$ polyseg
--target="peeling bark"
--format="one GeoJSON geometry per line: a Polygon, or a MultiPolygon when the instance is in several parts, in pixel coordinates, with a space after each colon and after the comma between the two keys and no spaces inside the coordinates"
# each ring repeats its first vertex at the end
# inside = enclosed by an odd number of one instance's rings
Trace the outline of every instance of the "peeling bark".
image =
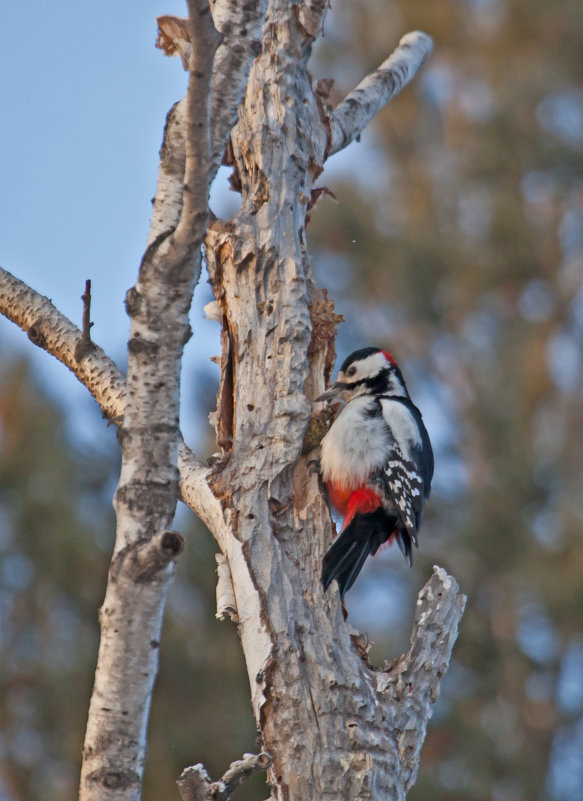
{"type": "Polygon", "coordinates": [[[267,7],[267,0],[259,0],[251,3],[244,0],[215,0],[213,7],[213,19],[223,38],[215,59],[211,96],[211,147],[212,179],[221,162],[230,131],[237,119],[237,109],[242,99],[253,60],[258,56],[261,48],[260,38],[267,7]]]}

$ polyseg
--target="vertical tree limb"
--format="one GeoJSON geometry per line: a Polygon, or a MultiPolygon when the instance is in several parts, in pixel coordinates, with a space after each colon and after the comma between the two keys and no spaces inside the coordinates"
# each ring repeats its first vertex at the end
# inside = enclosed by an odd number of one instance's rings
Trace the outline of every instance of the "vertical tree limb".
{"type": "Polygon", "coordinates": [[[162,233],[147,246],[136,285],[127,294],[126,305],[131,321],[128,351],[127,398],[120,434],[122,468],[116,495],[117,535],[105,599],[100,613],[101,641],[84,747],[80,794],[81,801],[125,800],[138,801],[146,751],[146,729],[154,680],[157,670],[161,623],[166,594],[173,572],[173,558],[179,549],[166,548],[167,559],[153,560],[151,569],[137,573],[133,567],[146,542],[167,541],[178,497],[179,398],[181,353],[189,334],[188,314],[194,286],[200,274],[200,246],[206,229],[209,167],[209,135],[208,102],[216,36],[206,0],[188,0],[193,48],[185,106],[186,122],[184,181],[180,218],[175,230],[162,233]]]}
{"type": "Polygon", "coordinates": [[[211,181],[221,162],[229,134],[237,119],[238,108],[244,93],[252,62],[259,55],[261,48],[261,33],[268,4],[266,0],[258,0],[252,3],[245,0],[216,0],[213,6],[213,19],[223,38],[216,54],[211,92],[211,181]]]}
{"type": "Polygon", "coordinates": [[[147,244],[150,245],[163,235],[167,235],[177,226],[182,210],[183,190],[185,163],[185,132],[186,122],[185,118],[186,96],[174,104],[167,114],[162,145],[160,152],[160,160],[156,190],[147,244]]]}
{"type": "Polygon", "coordinates": [[[424,741],[428,722],[432,714],[432,708],[439,694],[439,682],[448,669],[452,649],[457,637],[458,626],[465,607],[466,597],[458,592],[459,588],[454,578],[448,575],[442,567],[434,566],[432,575],[418,595],[414,622],[410,640],[411,646],[408,652],[393,663],[386,673],[378,673],[377,688],[397,703],[397,713],[395,723],[401,767],[399,775],[400,791],[404,796],[416,779],[419,763],[421,747],[424,741]]]}

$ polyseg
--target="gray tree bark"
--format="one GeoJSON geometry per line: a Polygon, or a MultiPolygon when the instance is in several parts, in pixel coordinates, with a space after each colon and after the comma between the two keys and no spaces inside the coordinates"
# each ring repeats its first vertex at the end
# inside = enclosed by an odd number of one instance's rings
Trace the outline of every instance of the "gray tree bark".
{"type": "Polygon", "coordinates": [[[431,39],[418,32],[406,35],[395,52],[333,111],[309,76],[306,63],[328,7],[324,0],[310,2],[218,0],[211,6],[219,42],[204,0],[189,0],[190,20],[161,17],[160,46],[168,53],[179,53],[190,70],[189,91],[168,115],[149,241],[137,282],[126,298],[131,324],[127,381],[101,350],[91,344],[53,305],[5,271],[0,271],[0,310],[24,329],[32,340],[64,362],[90,390],[108,417],[120,426],[123,466],[116,498],[118,533],[101,620],[102,640],[85,746],[81,799],[138,800],[146,745],[146,729],[165,595],[182,542],[179,535],[169,530],[178,494],[210,528],[220,548],[217,616],[236,620],[248,670],[252,702],[264,753],[233,764],[220,783],[212,783],[201,765],[186,771],[179,784],[184,799],[226,798],[246,773],[267,767],[274,800],[402,799],[414,780],[428,719],[450,657],[464,603],[454,580],[438,567],[419,596],[410,651],[379,672],[367,665],[365,641],[346,624],[336,592],[321,592],[321,560],[334,535],[329,510],[307,463],[316,455],[318,411],[310,400],[322,393],[333,364],[336,318],[332,303],[312,279],[305,234],[306,215],[327,157],[355,139],[373,115],[412,78],[431,50],[431,39]],[[200,246],[203,242],[222,337],[221,378],[216,417],[218,455],[211,470],[201,464],[181,440],[178,427],[180,356],[187,337],[190,301],[200,270],[200,246]],[[208,220],[208,184],[220,164],[228,132],[236,180],[241,189],[241,209],[233,221],[208,220]]]}

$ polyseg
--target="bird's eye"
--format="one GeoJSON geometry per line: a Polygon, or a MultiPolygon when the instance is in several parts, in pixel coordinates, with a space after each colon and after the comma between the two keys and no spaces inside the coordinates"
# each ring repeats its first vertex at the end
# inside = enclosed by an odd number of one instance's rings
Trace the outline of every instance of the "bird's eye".
{"type": "Polygon", "coordinates": [[[346,375],[349,377],[351,377],[355,375],[357,370],[356,367],[357,366],[352,366],[347,370],[346,375]]]}

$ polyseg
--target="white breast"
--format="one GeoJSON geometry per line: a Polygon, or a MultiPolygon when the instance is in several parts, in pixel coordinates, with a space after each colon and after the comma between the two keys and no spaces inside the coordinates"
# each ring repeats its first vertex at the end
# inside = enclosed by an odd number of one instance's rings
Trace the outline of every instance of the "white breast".
{"type": "Polygon", "coordinates": [[[357,397],[349,402],[338,415],[322,442],[321,459],[321,470],[323,479],[348,489],[359,487],[372,470],[384,465],[389,447],[388,433],[381,417],[367,417],[366,411],[373,408],[375,401],[369,397],[357,397]]]}

